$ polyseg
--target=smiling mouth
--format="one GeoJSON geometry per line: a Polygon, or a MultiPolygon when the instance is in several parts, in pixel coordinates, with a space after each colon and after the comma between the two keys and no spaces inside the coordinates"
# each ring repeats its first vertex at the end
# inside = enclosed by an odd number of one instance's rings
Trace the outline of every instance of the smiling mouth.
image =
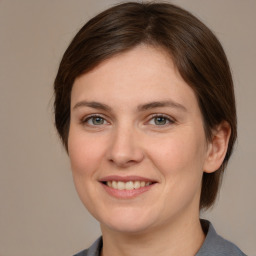
{"type": "Polygon", "coordinates": [[[153,184],[154,184],[154,182],[144,181],[130,181],[126,182],[120,181],[104,181],[106,182],[102,182],[102,183],[111,188],[119,190],[134,190],[149,186],[153,184]]]}

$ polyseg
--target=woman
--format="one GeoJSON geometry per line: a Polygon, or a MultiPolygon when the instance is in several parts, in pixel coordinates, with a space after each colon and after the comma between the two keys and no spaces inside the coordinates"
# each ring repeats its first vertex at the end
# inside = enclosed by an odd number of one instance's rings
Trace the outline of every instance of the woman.
{"type": "Polygon", "coordinates": [[[161,3],[137,3],[131,2],[118,5],[103,12],[92,19],[78,32],[63,56],[55,82],[55,120],[57,129],[70,158],[75,186],[82,202],[94,217],[101,223],[102,236],[88,249],[76,255],[101,255],[244,255],[235,245],[218,236],[210,223],[199,219],[199,209],[206,209],[214,204],[222,174],[231,154],[236,135],[236,110],[232,79],[227,59],[219,42],[208,28],[188,12],[171,4],[161,3]]]}

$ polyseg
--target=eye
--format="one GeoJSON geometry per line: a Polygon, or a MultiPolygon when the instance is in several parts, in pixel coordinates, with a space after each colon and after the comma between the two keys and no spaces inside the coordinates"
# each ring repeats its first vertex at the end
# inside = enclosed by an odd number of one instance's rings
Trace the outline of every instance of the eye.
{"type": "Polygon", "coordinates": [[[96,115],[92,116],[90,116],[86,118],[83,121],[82,119],[82,123],[84,123],[91,126],[97,126],[104,125],[108,123],[103,117],[96,115]]]}
{"type": "Polygon", "coordinates": [[[155,115],[150,119],[149,124],[159,126],[163,126],[174,123],[174,121],[164,115],[161,115],[157,114],[155,115]]]}

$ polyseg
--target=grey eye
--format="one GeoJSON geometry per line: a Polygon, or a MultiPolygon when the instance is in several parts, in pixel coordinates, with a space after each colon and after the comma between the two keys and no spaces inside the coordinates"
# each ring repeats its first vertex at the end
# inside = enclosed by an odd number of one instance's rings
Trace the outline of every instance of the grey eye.
{"type": "Polygon", "coordinates": [[[154,119],[154,123],[157,125],[164,125],[168,122],[167,118],[159,116],[160,117],[155,117],[154,119]]]}
{"type": "Polygon", "coordinates": [[[92,117],[91,120],[92,124],[95,125],[100,125],[104,124],[104,120],[105,121],[103,118],[99,117],[92,117]]]}
{"type": "Polygon", "coordinates": [[[150,126],[151,125],[158,126],[164,126],[169,125],[174,123],[174,122],[170,117],[163,115],[159,114],[154,115],[149,121],[150,126]]]}
{"type": "Polygon", "coordinates": [[[92,116],[90,117],[89,117],[85,120],[82,122],[89,124],[87,125],[96,126],[103,125],[107,123],[105,119],[99,116],[92,116]]]}

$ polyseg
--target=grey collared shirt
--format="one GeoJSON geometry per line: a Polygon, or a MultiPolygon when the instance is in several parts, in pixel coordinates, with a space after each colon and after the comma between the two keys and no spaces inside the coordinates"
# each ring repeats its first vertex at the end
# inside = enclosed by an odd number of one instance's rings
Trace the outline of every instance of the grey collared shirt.
{"type": "MultiPolygon", "coordinates": [[[[215,229],[214,228],[210,222],[205,220],[201,220],[201,222],[203,229],[206,234],[206,237],[204,242],[202,246],[195,256],[246,256],[237,246],[230,242],[224,239],[216,233],[215,229]]],[[[100,237],[94,242],[92,246],[87,249],[82,251],[75,255],[73,256],[100,256],[100,252],[102,247],[102,237],[100,237]]]]}

